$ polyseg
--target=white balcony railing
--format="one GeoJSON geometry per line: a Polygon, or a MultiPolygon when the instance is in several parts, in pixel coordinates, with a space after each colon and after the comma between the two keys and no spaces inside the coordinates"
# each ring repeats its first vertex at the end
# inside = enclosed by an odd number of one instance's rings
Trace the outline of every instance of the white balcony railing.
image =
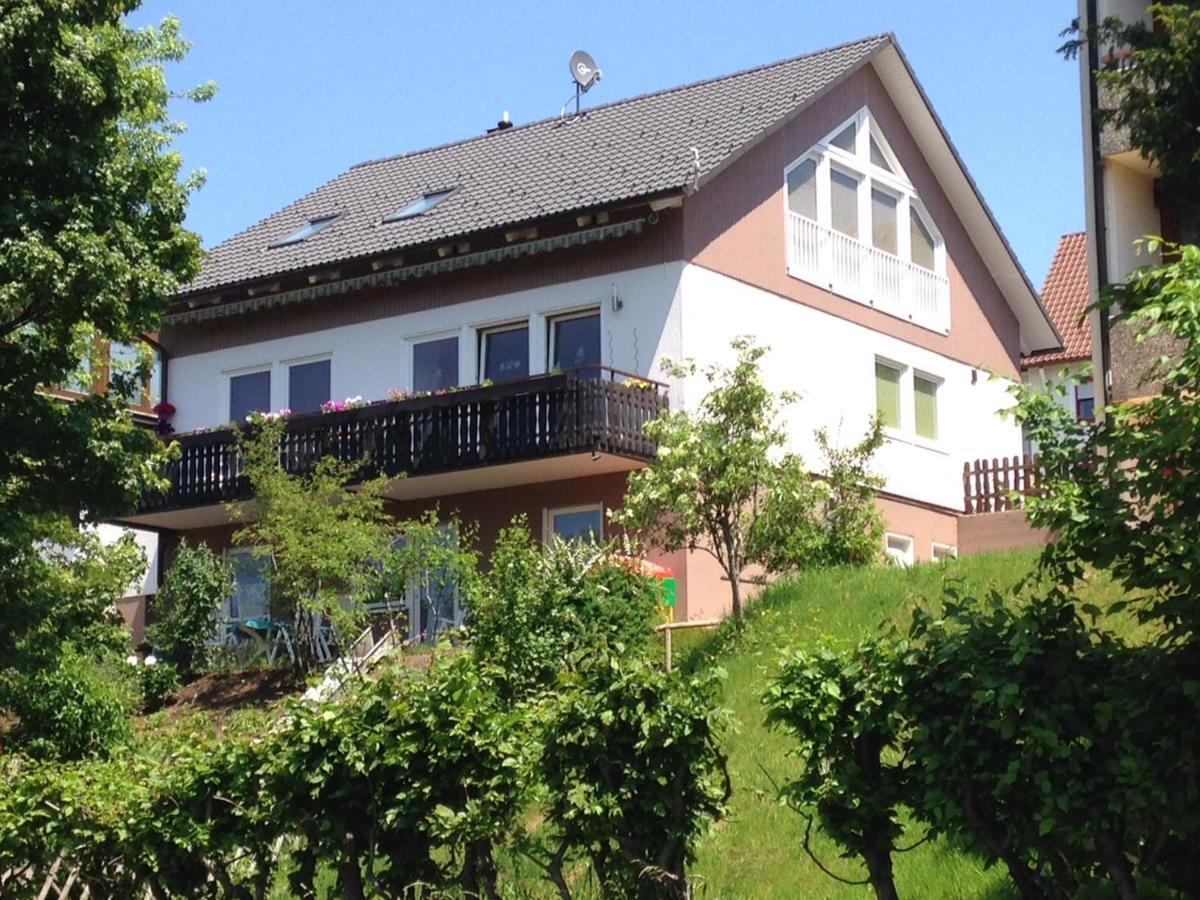
{"type": "Polygon", "coordinates": [[[926,328],[947,333],[950,326],[949,282],[946,277],[914,263],[909,262],[797,214],[789,213],[789,273],[838,294],[926,328]]]}

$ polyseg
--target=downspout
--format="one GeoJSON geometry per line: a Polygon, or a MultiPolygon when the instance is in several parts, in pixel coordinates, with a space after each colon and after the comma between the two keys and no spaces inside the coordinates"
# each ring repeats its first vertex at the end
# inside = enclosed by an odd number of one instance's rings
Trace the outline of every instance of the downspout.
{"type": "MultiPolygon", "coordinates": [[[[1091,28],[1097,24],[1097,0],[1086,0],[1086,20],[1083,24],[1084,34],[1089,36],[1087,47],[1088,120],[1090,133],[1090,197],[1092,208],[1094,253],[1096,261],[1096,301],[1108,283],[1107,228],[1105,211],[1104,162],[1101,150],[1101,128],[1097,112],[1099,108],[1097,73],[1100,67],[1098,41],[1091,38],[1091,28]]],[[[1092,313],[1095,330],[1093,353],[1098,350],[1100,372],[1093,379],[1094,388],[1097,392],[1097,406],[1102,409],[1108,402],[1111,380],[1111,367],[1108,314],[1101,309],[1092,313]]]]}

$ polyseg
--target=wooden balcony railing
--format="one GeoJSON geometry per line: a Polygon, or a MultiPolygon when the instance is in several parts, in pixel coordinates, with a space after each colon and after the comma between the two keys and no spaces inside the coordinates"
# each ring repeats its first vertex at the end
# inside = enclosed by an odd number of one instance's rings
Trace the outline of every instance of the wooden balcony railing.
{"type": "MultiPolygon", "coordinates": [[[[319,459],[327,457],[363,462],[362,476],[416,476],[586,452],[605,453],[646,461],[653,458],[657,445],[644,433],[644,426],[668,408],[665,386],[608,369],[592,368],[583,372],[540,376],[514,382],[456,390],[443,394],[379,403],[332,413],[315,413],[290,417],[280,449],[282,465],[291,474],[307,474],[319,459]]],[[[169,490],[144,494],[138,507],[141,514],[248,499],[250,493],[233,430],[178,436],[182,455],[168,466],[169,490]]]]}
{"type": "Polygon", "coordinates": [[[1000,512],[1021,508],[1023,497],[1036,491],[1038,483],[1038,463],[1036,457],[1014,456],[1010,458],[979,459],[963,464],[964,510],[968,514],[1000,512]]]}

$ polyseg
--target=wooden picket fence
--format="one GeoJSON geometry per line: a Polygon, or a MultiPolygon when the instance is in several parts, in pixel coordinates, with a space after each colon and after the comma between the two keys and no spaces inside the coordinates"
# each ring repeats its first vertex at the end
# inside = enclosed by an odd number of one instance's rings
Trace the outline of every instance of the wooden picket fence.
{"type": "Polygon", "coordinates": [[[1038,483],[1037,457],[1014,456],[1009,458],[978,459],[963,465],[964,510],[968,514],[1000,512],[1021,508],[1023,497],[1036,492],[1038,483]]]}

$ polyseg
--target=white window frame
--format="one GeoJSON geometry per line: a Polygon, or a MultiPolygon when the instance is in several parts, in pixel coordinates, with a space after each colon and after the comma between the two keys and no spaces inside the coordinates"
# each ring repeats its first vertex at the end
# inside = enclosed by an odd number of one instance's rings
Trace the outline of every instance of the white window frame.
{"type": "Polygon", "coordinates": [[[947,559],[958,559],[958,548],[954,545],[934,541],[931,544],[931,560],[935,562],[940,562],[947,559]]]}
{"type": "Polygon", "coordinates": [[[604,530],[605,510],[603,502],[560,507],[546,507],[543,512],[543,543],[547,545],[551,544],[556,536],[553,527],[555,517],[559,515],[595,511],[599,513],[600,523],[600,533],[597,537],[598,542],[602,542],[604,538],[604,530]]]}
{"type": "MultiPolygon", "coordinates": [[[[871,251],[898,259],[904,265],[921,267],[911,259],[910,210],[914,210],[934,239],[934,274],[941,279],[947,279],[947,261],[944,237],[900,165],[896,155],[872,116],[868,107],[864,106],[828,133],[810,149],[796,158],[784,168],[782,198],[786,231],[790,235],[791,215],[803,215],[791,212],[787,186],[788,175],[796,168],[810,159],[816,163],[815,179],[817,215],[816,225],[833,232],[831,171],[834,167],[858,180],[858,236],[854,239],[871,251]],[[871,204],[871,189],[877,187],[897,198],[897,253],[874,248],[871,204]],[[854,152],[849,152],[832,144],[832,139],[852,124],[856,127],[854,152]],[[870,140],[872,136],[894,171],[890,172],[874,164],[870,158],[870,140]]],[[[927,322],[888,308],[888,304],[876,305],[872,297],[842,295],[934,331],[949,332],[949,310],[948,295],[943,313],[944,322],[927,322]]],[[[788,273],[792,276],[840,294],[837,286],[793,266],[789,249],[788,273]]]]}
{"type": "MultiPolygon", "coordinates": [[[[941,395],[946,380],[943,376],[925,369],[901,362],[891,357],[877,354],[872,357],[872,382],[874,386],[874,365],[881,365],[899,371],[900,405],[900,422],[898,427],[884,426],[883,431],[888,438],[942,452],[945,431],[943,425],[941,395]],[[935,404],[938,426],[936,439],[916,434],[915,390],[914,381],[917,376],[936,385],[935,404]]],[[[878,409],[878,400],[875,396],[873,409],[878,409]]]]}
{"type": "MultiPolygon", "coordinates": [[[[335,367],[332,351],[324,352],[279,360],[279,367],[287,377],[279,379],[283,382],[281,386],[282,396],[279,403],[272,403],[274,409],[290,408],[290,370],[294,366],[326,361],[330,362],[330,397],[331,401],[336,395],[334,390],[335,378],[335,367]]],[[[274,389],[275,373],[272,372],[272,395],[274,400],[274,389]]]]}
{"type": "Polygon", "coordinates": [[[531,315],[523,318],[508,319],[500,323],[475,327],[476,339],[476,351],[477,381],[481,382],[485,379],[486,363],[487,337],[492,334],[518,330],[525,328],[527,332],[527,375],[535,374],[534,343],[534,324],[531,315]]]}
{"type": "Polygon", "coordinates": [[[555,327],[556,323],[570,320],[595,316],[600,320],[601,342],[601,351],[600,356],[603,360],[603,338],[604,320],[601,306],[597,305],[562,312],[548,313],[543,317],[546,324],[546,345],[547,351],[545,363],[546,372],[552,372],[556,346],[555,327]]]}
{"type": "Polygon", "coordinates": [[[938,375],[919,368],[913,367],[909,376],[910,406],[912,412],[911,435],[914,440],[935,446],[940,444],[942,431],[941,400],[942,389],[945,382],[944,378],[938,375]],[[936,433],[933,438],[916,433],[916,402],[915,381],[916,377],[934,384],[934,401],[936,433]]]}
{"type": "Polygon", "coordinates": [[[225,383],[225,387],[223,399],[224,415],[224,422],[233,422],[231,405],[232,395],[232,380],[237,377],[267,372],[270,376],[269,395],[272,409],[276,408],[275,400],[276,384],[278,380],[274,372],[275,366],[273,362],[266,362],[253,365],[222,371],[225,383]]]}
{"type": "MultiPolygon", "coordinates": [[[[235,557],[244,557],[254,559],[253,549],[248,547],[227,547],[222,553],[222,558],[233,570],[235,557]]],[[[242,615],[237,619],[233,619],[230,614],[230,603],[233,598],[232,594],[222,599],[222,624],[218,627],[223,628],[230,622],[244,622],[248,620],[242,615]]],[[[269,570],[263,575],[266,588],[266,610],[269,617],[271,609],[271,582],[269,570]]],[[[236,580],[234,580],[234,589],[236,592],[236,580]]]]}
{"type": "Polygon", "coordinates": [[[894,532],[886,532],[884,536],[884,550],[886,557],[902,567],[908,568],[915,564],[915,541],[913,536],[894,532]],[[891,545],[893,541],[907,543],[906,549],[894,551],[891,545]]]}
{"type": "Polygon", "coordinates": [[[455,376],[456,386],[462,386],[463,354],[463,343],[461,329],[450,329],[435,332],[423,333],[419,335],[405,338],[407,349],[405,355],[405,363],[406,367],[405,380],[409,390],[415,391],[415,348],[421,344],[452,339],[456,339],[458,343],[457,349],[458,355],[458,371],[455,376]]]}

